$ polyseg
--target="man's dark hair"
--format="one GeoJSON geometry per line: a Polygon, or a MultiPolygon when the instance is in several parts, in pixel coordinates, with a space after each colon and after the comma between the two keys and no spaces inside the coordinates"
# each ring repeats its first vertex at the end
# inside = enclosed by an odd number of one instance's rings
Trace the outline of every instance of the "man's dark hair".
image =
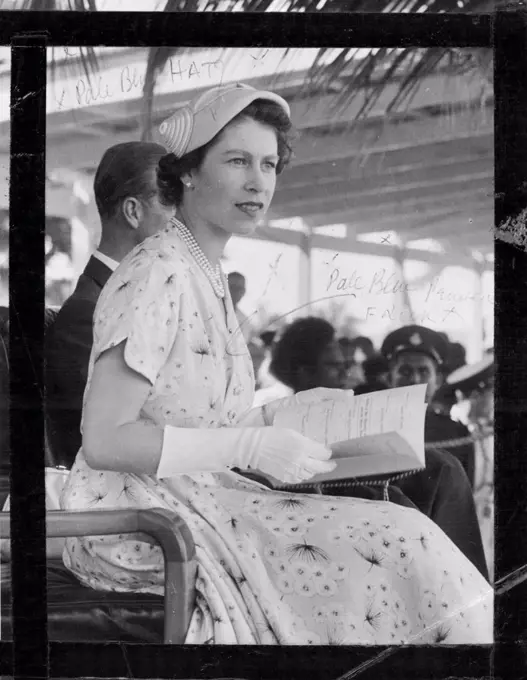
{"type": "Polygon", "coordinates": [[[127,142],[112,146],[104,154],[97,169],[94,180],[94,191],[97,208],[102,219],[108,219],[114,216],[121,202],[128,197],[134,197],[139,199],[148,200],[157,194],[156,172],[159,161],[166,153],[166,149],[159,144],[147,142],[127,142]]]}
{"type": "Polygon", "coordinates": [[[344,337],[339,338],[339,343],[343,349],[345,349],[353,351],[360,348],[367,357],[372,356],[375,352],[374,345],[370,338],[363,336],[359,336],[354,338],[344,337]]]}
{"type": "Polygon", "coordinates": [[[335,339],[335,328],[327,321],[317,317],[305,317],[294,321],[286,327],[272,351],[272,358],[269,371],[280,381],[291,388],[296,388],[296,378],[301,368],[315,368],[322,352],[335,339]]]}
{"type": "Polygon", "coordinates": [[[381,374],[389,372],[390,364],[386,358],[380,354],[375,354],[365,360],[362,365],[363,372],[367,383],[374,383],[378,382],[378,378],[381,374]]]}
{"type": "Polygon", "coordinates": [[[242,279],[244,282],[245,280],[245,276],[239,272],[235,271],[228,273],[227,280],[229,281],[232,279],[237,278],[242,279]]]}
{"type": "Polygon", "coordinates": [[[362,394],[368,394],[374,392],[387,390],[387,385],[380,382],[375,381],[373,382],[367,382],[359,385],[354,388],[354,394],[358,396],[362,394]]]}
{"type": "Polygon", "coordinates": [[[261,333],[259,337],[263,344],[267,348],[271,348],[274,340],[276,336],[276,330],[266,330],[261,333]]]}
{"type": "MultiPolygon", "coordinates": [[[[157,174],[159,190],[164,201],[171,205],[179,205],[183,197],[183,186],[180,178],[185,174],[200,168],[208,151],[216,142],[219,136],[225,128],[223,128],[211,141],[204,145],[179,158],[171,153],[167,154],[160,160],[157,174]]],[[[278,146],[278,155],[279,159],[276,169],[276,175],[280,174],[291,159],[293,134],[291,121],[283,109],[277,103],[266,100],[258,99],[253,102],[228,123],[226,127],[239,119],[250,118],[258,122],[271,127],[276,131],[278,146]]]]}

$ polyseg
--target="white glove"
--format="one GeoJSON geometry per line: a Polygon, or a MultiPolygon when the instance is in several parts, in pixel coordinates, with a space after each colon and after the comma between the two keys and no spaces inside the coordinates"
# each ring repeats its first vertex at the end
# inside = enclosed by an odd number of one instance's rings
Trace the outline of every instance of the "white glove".
{"type": "Polygon", "coordinates": [[[331,400],[337,401],[346,400],[353,397],[353,390],[347,390],[321,387],[299,392],[292,396],[274,400],[262,406],[263,421],[267,425],[273,425],[275,417],[280,410],[293,407],[300,404],[305,404],[331,400]]]}
{"type": "Polygon", "coordinates": [[[286,484],[300,483],[318,474],[331,472],[337,464],[330,461],[331,451],[322,445],[307,438],[293,430],[272,427],[197,429],[166,426],[164,430],[164,437],[161,457],[156,475],[160,479],[177,475],[204,472],[217,472],[234,467],[242,469],[256,469],[286,484]]]}

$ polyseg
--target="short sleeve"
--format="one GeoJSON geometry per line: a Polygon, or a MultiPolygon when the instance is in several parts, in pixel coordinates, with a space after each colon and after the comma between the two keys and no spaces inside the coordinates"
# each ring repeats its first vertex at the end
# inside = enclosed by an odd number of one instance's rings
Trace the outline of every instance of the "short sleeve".
{"type": "Polygon", "coordinates": [[[145,377],[153,385],[166,362],[176,340],[181,296],[181,277],[176,274],[177,263],[148,256],[139,260],[135,259],[118,268],[103,290],[94,314],[94,362],[106,350],[126,341],[124,357],[128,366],[145,377]]]}

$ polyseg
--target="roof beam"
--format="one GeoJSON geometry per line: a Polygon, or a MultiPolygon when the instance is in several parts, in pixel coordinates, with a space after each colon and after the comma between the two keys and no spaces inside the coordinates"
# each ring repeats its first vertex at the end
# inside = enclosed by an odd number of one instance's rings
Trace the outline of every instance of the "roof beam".
{"type": "Polygon", "coordinates": [[[304,164],[311,164],[324,160],[336,160],[353,156],[365,157],[373,153],[386,154],[403,149],[417,149],[437,143],[466,141],[468,148],[487,150],[494,134],[493,119],[493,111],[486,109],[468,109],[453,116],[443,114],[432,116],[423,116],[416,120],[399,120],[389,117],[380,120],[368,121],[358,124],[343,134],[342,131],[330,133],[315,130],[302,134],[295,147],[294,168],[304,164]]]}
{"type": "MultiPolygon", "coordinates": [[[[374,169],[394,167],[402,163],[409,164],[423,162],[428,158],[446,159],[457,153],[491,154],[493,149],[493,112],[485,110],[464,110],[454,117],[443,116],[427,117],[412,121],[395,121],[390,119],[358,124],[345,134],[316,134],[312,131],[301,136],[295,145],[295,156],[292,166],[287,172],[294,173],[303,165],[311,166],[320,162],[359,159],[361,167],[374,169]]],[[[97,127],[97,136],[87,144],[85,139],[79,138],[79,131],[83,128],[82,111],[77,111],[71,129],[64,123],[53,132],[51,125],[52,115],[48,127],[47,164],[51,169],[62,166],[76,168],[97,166],[105,150],[111,145],[139,138],[139,129],[135,132],[109,129],[107,135],[100,136],[101,128],[97,127]]],[[[126,120],[135,119],[135,114],[127,111],[126,120]]],[[[5,137],[5,152],[9,152],[8,137],[5,137]]]]}
{"type": "Polygon", "coordinates": [[[425,238],[434,238],[438,240],[456,243],[460,242],[463,238],[484,241],[488,239],[488,245],[492,248],[493,240],[493,216],[488,214],[481,216],[481,212],[479,217],[473,217],[469,218],[444,220],[433,225],[425,224],[408,229],[402,228],[402,231],[407,239],[415,240],[425,238]],[[432,227],[433,233],[430,232],[432,227]]]}
{"type": "MultiPolygon", "coordinates": [[[[398,254],[399,250],[396,246],[359,241],[354,239],[340,238],[328,235],[314,234],[311,237],[311,247],[349,253],[369,255],[378,255],[393,257],[398,254]]],[[[246,238],[269,241],[296,246],[302,248],[308,236],[303,232],[286,229],[280,227],[262,226],[250,235],[239,235],[240,238],[246,238]]],[[[471,257],[456,251],[444,253],[438,253],[417,248],[407,247],[405,251],[405,257],[433,264],[448,265],[472,266],[473,262],[471,257]]],[[[490,264],[487,268],[492,269],[490,264]]]]}
{"type": "Polygon", "coordinates": [[[457,175],[453,171],[449,174],[431,172],[430,178],[423,172],[416,175],[407,175],[407,183],[384,182],[376,182],[374,177],[368,177],[350,180],[346,179],[329,183],[318,182],[314,179],[308,191],[305,186],[296,188],[285,185],[275,192],[273,204],[290,207],[311,204],[319,200],[334,197],[348,198],[351,206],[361,207],[366,202],[370,204],[373,197],[377,206],[385,202],[411,200],[415,197],[426,195],[436,196],[439,192],[448,195],[449,189],[468,191],[486,188],[492,196],[494,172],[492,167],[485,167],[483,171],[457,175]]]}
{"type": "Polygon", "coordinates": [[[473,195],[474,202],[463,202],[459,201],[454,205],[445,205],[445,201],[437,201],[427,206],[413,205],[417,210],[410,211],[408,207],[393,206],[392,210],[381,215],[378,210],[357,209],[349,208],[339,211],[335,211],[330,214],[314,212],[302,218],[313,228],[327,226],[333,224],[348,224],[357,233],[396,230],[400,228],[401,221],[405,220],[404,224],[413,225],[420,225],[426,220],[432,221],[451,216],[463,217],[469,215],[478,215],[483,213],[493,220],[493,204],[484,193],[484,196],[473,195]]]}
{"type": "Polygon", "coordinates": [[[384,187],[386,183],[400,185],[411,184],[423,179],[436,179],[440,180],[458,175],[470,175],[493,171],[493,159],[491,155],[483,156],[472,153],[463,154],[453,148],[451,154],[440,159],[430,152],[423,160],[405,162],[404,153],[397,152],[399,164],[393,163],[389,153],[375,159],[369,158],[362,164],[359,159],[353,158],[330,162],[324,161],[313,165],[290,169],[281,176],[279,182],[279,191],[312,187],[315,181],[318,185],[326,185],[346,179],[351,183],[366,179],[371,183],[377,183],[384,187]]]}
{"type": "Polygon", "coordinates": [[[473,207],[492,204],[493,193],[490,178],[477,178],[468,178],[462,182],[457,181],[425,184],[402,190],[368,191],[354,193],[343,189],[340,192],[314,188],[309,195],[290,201],[287,196],[276,195],[272,207],[272,217],[282,218],[303,217],[309,218],[315,215],[325,215],[325,224],[335,223],[334,214],[347,211],[350,218],[345,222],[359,223],[393,215],[404,217],[411,216],[445,206],[446,201],[450,208],[458,202],[461,208],[466,208],[468,213],[473,207]]]}

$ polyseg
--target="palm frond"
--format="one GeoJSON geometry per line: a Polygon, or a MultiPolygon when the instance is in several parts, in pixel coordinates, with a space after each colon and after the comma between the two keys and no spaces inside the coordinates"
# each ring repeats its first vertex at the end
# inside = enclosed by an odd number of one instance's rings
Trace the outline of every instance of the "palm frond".
{"type": "MultiPolygon", "coordinates": [[[[335,109],[348,105],[359,96],[360,104],[353,123],[360,121],[372,111],[385,92],[388,83],[397,85],[393,98],[386,105],[385,113],[395,112],[410,104],[419,87],[420,80],[446,63],[450,73],[465,72],[470,69],[481,71],[488,80],[492,81],[492,51],[483,49],[460,50],[446,47],[425,49],[407,48],[402,49],[386,48],[371,49],[365,55],[354,47],[340,50],[321,48],[305,82],[304,93],[336,92],[335,109]]],[[[452,13],[456,12],[475,13],[493,12],[498,6],[508,5],[507,0],[381,0],[285,0],[278,6],[276,0],[166,0],[162,12],[232,11],[255,12],[261,13],[271,10],[312,13],[452,13]]],[[[151,139],[156,82],[171,58],[186,48],[175,47],[152,47],[149,52],[144,80],[141,122],[143,139],[151,139]]],[[[16,8],[34,11],[50,11],[68,8],[72,11],[97,11],[97,0],[21,0],[16,8]]],[[[80,61],[88,81],[99,67],[94,47],[80,48],[80,61]]],[[[52,76],[58,64],[52,58],[51,70],[52,76]]]]}
{"type": "Polygon", "coordinates": [[[154,90],[158,75],[163,69],[171,57],[177,53],[177,48],[167,47],[152,47],[149,51],[148,56],[143,89],[142,114],[141,116],[142,124],[142,133],[141,137],[142,141],[151,141],[152,122],[153,110],[154,90]]]}
{"type": "Polygon", "coordinates": [[[97,11],[96,0],[68,0],[68,7],[70,11],[97,11]]]}
{"type": "MultiPolygon", "coordinates": [[[[341,96],[336,98],[334,107],[347,106],[357,96],[363,97],[363,102],[355,118],[355,122],[361,121],[374,108],[389,82],[393,82],[394,76],[400,75],[399,86],[392,100],[387,106],[387,114],[405,105],[409,105],[419,86],[419,79],[433,72],[446,57],[450,60],[450,69],[466,70],[468,64],[476,65],[485,62],[487,73],[493,70],[488,67],[491,50],[475,51],[476,59],[470,61],[467,52],[446,47],[440,48],[418,49],[414,48],[398,49],[383,48],[370,50],[366,57],[358,60],[356,48],[343,49],[328,65],[326,58],[332,50],[321,48],[305,82],[304,92],[330,92],[345,74],[345,86],[341,88],[341,96]]],[[[385,12],[389,11],[408,12],[422,12],[425,6],[427,12],[436,13],[463,11],[479,12],[492,11],[492,0],[465,0],[462,9],[458,0],[371,0],[327,0],[322,6],[320,0],[287,0],[283,8],[295,12],[385,12]]],[[[151,132],[155,85],[158,77],[172,56],[178,53],[179,47],[166,48],[152,48],[145,75],[143,110],[142,119],[143,139],[149,139],[151,132]]],[[[163,11],[214,11],[221,5],[224,10],[226,5],[219,0],[168,0],[163,11]]],[[[273,0],[243,0],[243,2],[230,2],[229,11],[235,11],[241,4],[244,12],[264,12],[272,8],[273,0]]]]}
{"type": "MultiPolygon", "coordinates": [[[[143,91],[142,114],[142,132],[141,137],[142,141],[150,141],[152,136],[152,125],[154,92],[156,83],[158,78],[171,58],[179,53],[180,47],[151,47],[148,54],[143,91]]],[[[187,12],[210,11],[216,10],[221,0],[167,0],[162,12],[187,12]]]]}
{"type": "Polygon", "coordinates": [[[16,9],[28,11],[98,11],[96,0],[20,0],[20,2],[16,3],[16,9]]]}
{"type": "Polygon", "coordinates": [[[22,0],[19,5],[14,8],[27,11],[52,11],[60,9],[60,1],[56,0],[22,0]]]}

